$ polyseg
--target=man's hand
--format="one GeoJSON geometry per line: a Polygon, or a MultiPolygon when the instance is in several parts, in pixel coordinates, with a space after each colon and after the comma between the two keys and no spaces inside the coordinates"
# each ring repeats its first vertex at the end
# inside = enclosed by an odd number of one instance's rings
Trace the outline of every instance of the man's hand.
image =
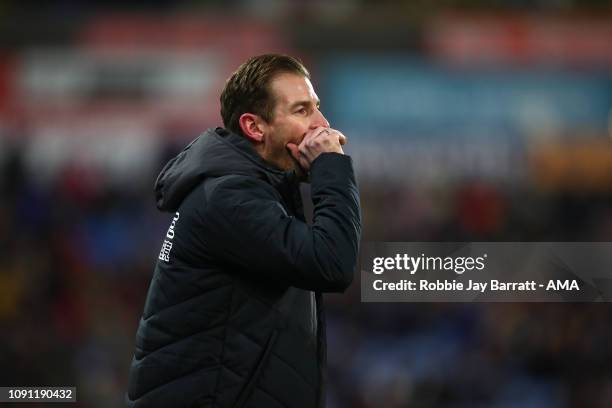
{"type": "Polygon", "coordinates": [[[286,144],[293,157],[304,171],[308,171],[312,162],[322,153],[329,152],[344,154],[341,146],[347,143],[347,138],[339,131],[334,129],[323,127],[318,127],[307,133],[299,146],[293,143],[286,144]]]}

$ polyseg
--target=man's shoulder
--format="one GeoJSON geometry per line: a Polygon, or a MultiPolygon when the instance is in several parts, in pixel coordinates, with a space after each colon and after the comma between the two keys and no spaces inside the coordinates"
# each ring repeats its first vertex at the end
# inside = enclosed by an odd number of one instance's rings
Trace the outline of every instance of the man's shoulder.
{"type": "Polygon", "coordinates": [[[203,185],[206,191],[208,196],[212,196],[220,194],[238,194],[242,193],[246,194],[255,192],[264,191],[271,192],[275,190],[271,184],[260,178],[253,176],[237,174],[230,175],[226,175],[210,179],[204,181],[203,185]]]}
{"type": "Polygon", "coordinates": [[[272,203],[283,208],[282,199],[277,190],[265,181],[259,178],[246,175],[225,175],[223,176],[204,180],[187,199],[184,204],[184,209],[197,215],[198,219],[206,225],[219,225],[219,221],[230,219],[234,221],[261,208],[266,208],[272,203]]]}
{"type": "Polygon", "coordinates": [[[249,201],[259,199],[279,199],[280,197],[276,189],[270,184],[260,178],[252,176],[235,174],[206,179],[201,184],[197,189],[199,195],[203,195],[208,207],[221,207],[225,208],[234,206],[249,201]]]}

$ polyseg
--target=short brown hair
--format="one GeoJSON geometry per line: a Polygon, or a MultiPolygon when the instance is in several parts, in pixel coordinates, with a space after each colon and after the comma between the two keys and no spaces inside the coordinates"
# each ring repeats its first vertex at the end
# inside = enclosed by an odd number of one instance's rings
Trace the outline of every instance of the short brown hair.
{"type": "Polygon", "coordinates": [[[220,97],[221,109],[221,114],[224,126],[235,133],[243,134],[239,124],[239,119],[242,114],[247,112],[256,114],[262,117],[268,123],[272,118],[275,101],[270,91],[269,86],[274,77],[281,73],[294,73],[310,79],[310,73],[299,60],[291,56],[280,54],[265,54],[250,58],[237,69],[227,81],[220,97]]]}

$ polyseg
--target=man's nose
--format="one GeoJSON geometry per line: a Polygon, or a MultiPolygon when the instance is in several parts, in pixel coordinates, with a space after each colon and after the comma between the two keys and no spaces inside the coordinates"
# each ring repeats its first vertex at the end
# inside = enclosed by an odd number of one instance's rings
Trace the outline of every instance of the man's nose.
{"type": "Polygon", "coordinates": [[[319,109],[316,109],[311,126],[312,129],[319,127],[325,127],[329,128],[330,124],[329,123],[325,117],[319,109]]]}

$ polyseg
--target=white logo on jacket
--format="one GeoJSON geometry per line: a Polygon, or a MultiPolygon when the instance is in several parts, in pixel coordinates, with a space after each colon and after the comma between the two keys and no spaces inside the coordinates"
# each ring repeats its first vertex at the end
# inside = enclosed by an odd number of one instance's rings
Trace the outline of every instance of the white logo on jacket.
{"type": "Polygon", "coordinates": [[[173,244],[172,240],[175,235],[175,227],[178,220],[180,216],[179,212],[176,212],[176,214],[172,221],[170,226],[166,234],[166,238],[163,243],[159,254],[158,259],[169,263],[170,258],[170,254],[173,244]]]}

